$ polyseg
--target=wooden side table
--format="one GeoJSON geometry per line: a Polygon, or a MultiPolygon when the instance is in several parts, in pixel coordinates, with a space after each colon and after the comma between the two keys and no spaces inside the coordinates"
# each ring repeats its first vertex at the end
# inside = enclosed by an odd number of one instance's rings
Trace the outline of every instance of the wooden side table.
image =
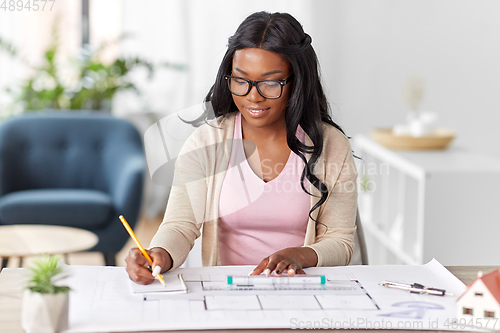
{"type": "Polygon", "coordinates": [[[20,261],[19,266],[22,266],[22,257],[46,254],[61,254],[65,255],[90,249],[98,243],[98,236],[89,231],[77,228],[63,226],[43,225],[2,225],[0,228],[0,256],[2,259],[2,268],[6,267],[9,257],[19,257],[20,261]]]}

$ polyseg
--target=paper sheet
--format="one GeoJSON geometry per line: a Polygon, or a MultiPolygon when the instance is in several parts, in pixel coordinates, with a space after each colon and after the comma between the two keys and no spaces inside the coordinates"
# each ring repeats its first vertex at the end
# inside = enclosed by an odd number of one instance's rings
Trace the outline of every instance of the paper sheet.
{"type": "Polygon", "coordinates": [[[134,293],[142,293],[165,292],[186,292],[185,288],[180,279],[178,274],[162,274],[165,282],[165,286],[162,285],[158,279],[157,279],[152,283],[148,285],[144,285],[138,284],[132,281],[130,281],[131,286],[134,293]]]}
{"type": "Polygon", "coordinates": [[[308,274],[325,275],[327,279],[354,286],[349,289],[327,290],[212,290],[206,286],[221,285],[227,275],[246,274],[254,267],[250,266],[234,266],[179,269],[164,275],[165,280],[177,274],[182,273],[191,292],[184,294],[158,292],[134,293],[124,268],[114,267],[72,266],[69,328],[67,332],[97,332],[253,328],[378,328],[468,330],[473,329],[455,324],[455,301],[466,287],[439,263],[434,260],[423,266],[366,266],[318,267],[305,269],[308,274]],[[446,289],[456,295],[444,297],[414,294],[405,291],[387,288],[379,285],[383,279],[405,283],[419,283],[429,286],[446,289]]]}

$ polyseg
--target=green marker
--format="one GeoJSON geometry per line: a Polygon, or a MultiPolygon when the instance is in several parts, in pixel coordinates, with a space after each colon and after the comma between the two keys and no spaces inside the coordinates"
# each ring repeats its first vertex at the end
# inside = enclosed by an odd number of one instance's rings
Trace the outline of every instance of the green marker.
{"type": "Polygon", "coordinates": [[[227,284],[232,285],[248,286],[261,285],[274,285],[295,284],[293,285],[302,284],[315,284],[322,285],[326,284],[326,276],[319,276],[297,275],[293,276],[269,277],[261,275],[256,276],[227,276],[227,284]]]}

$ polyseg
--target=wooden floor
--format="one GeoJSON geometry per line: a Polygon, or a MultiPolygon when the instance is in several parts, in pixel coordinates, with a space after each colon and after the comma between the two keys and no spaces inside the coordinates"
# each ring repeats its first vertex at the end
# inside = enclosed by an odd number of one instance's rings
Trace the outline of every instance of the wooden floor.
{"type": "MultiPolygon", "coordinates": [[[[162,220],[162,215],[155,218],[149,218],[145,217],[141,218],[134,230],[138,239],[144,247],[150,246],[149,244],[158,227],[162,220]]],[[[97,252],[82,252],[80,253],[69,254],[68,258],[69,264],[78,265],[104,265],[104,260],[101,254],[97,252]]],[[[118,254],[116,258],[116,262],[117,266],[125,266],[125,258],[130,248],[136,247],[131,238],[124,247],[118,254]]],[[[19,267],[19,262],[18,258],[11,258],[7,267],[19,267]]],[[[33,257],[23,258],[23,267],[28,267],[34,258],[33,257]]]]}

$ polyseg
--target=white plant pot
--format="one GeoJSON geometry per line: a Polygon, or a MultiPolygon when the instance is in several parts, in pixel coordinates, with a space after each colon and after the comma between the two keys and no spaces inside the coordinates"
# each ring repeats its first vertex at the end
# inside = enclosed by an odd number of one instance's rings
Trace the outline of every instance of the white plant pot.
{"type": "Polygon", "coordinates": [[[25,290],[23,295],[22,314],[21,318],[22,328],[28,333],[53,333],[61,331],[68,328],[69,293],[45,294],[33,292],[29,289],[25,290]]]}

